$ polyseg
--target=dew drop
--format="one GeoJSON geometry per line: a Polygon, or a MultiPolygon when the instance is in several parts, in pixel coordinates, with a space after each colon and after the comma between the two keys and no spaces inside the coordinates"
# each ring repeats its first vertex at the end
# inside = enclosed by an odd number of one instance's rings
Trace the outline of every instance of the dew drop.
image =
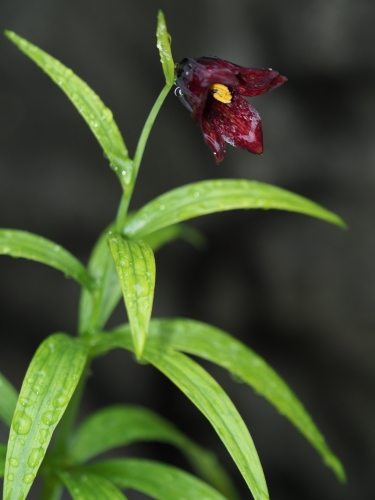
{"type": "Polygon", "coordinates": [[[47,411],[42,414],[41,418],[44,424],[49,425],[49,426],[55,424],[58,420],[60,415],[60,411],[56,410],[54,411],[50,410],[52,411],[47,411]]]}
{"type": "Polygon", "coordinates": [[[14,416],[12,427],[15,432],[20,435],[25,435],[29,433],[32,423],[32,421],[30,417],[23,411],[17,411],[14,416]]]}
{"type": "Polygon", "coordinates": [[[49,430],[45,429],[40,429],[39,432],[39,442],[40,444],[44,444],[49,438],[51,434],[49,430]]]}
{"type": "Polygon", "coordinates": [[[31,400],[27,398],[20,398],[18,401],[21,406],[25,407],[29,407],[36,403],[34,402],[36,401],[31,400]]]}
{"type": "Polygon", "coordinates": [[[54,251],[57,252],[60,250],[60,246],[58,245],[54,245],[54,251]]]}
{"type": "Polygon", "coordinates": [[[15,440],[15,436],[13,433],[10,437],[10,441],[14,441],[15,440]]]}
{"type": "Polygon", "coordinates": [[[33,384],[32,390],[36,395],[40,395],[44,393],[45,391],[45,387],[43,385],[39,384],[35,384],[34,386],[33,384]]]}
{"type": "Polygon", "coordinates": [[[39,448],[36,448],[32,449],[30,456],[29,454],[28,463],[29,467],[33,468],[38,467],[44,455],[44,451],[42,447],[39,448]]]}
{"type": "Polygon", "coordinates": [[[35,474],[31,473],[26,474],[23,478],[23,482],[27,484],[31,484],[35,478],[35,474]]]}
{"type": "Polygon", "coordinates": [[[10,465],[13,467],[18,467],[19,463],[19,460],[17,458],[11,457],[8,460],[10,465]]]}
{"type": "Polygon", "coordinates": [[[108,108],[104,108],[103,111],[103,115],[102,119],[104,119],[109,122],[112,121],[113,115],[110,109],[108,108]]]}
{"type": "Polygon", "coordinates": [[[162,212],[165,208],[165,205],[160,205],[159,208],[162,212]]]}
{"type": "Polygon", "coordinates": [[[7,476],[8,481],[13,481],[14,479],[14,475],[13,473],[9,473],[7,476]]]}
{"type": "Polygon", "coordinates": [[[67,405],[69,401],[69,399],[65,394],[61,393],[60,393],[52,400],[52,404],[54,408],[59,408],[63,407],[67,405]]]}

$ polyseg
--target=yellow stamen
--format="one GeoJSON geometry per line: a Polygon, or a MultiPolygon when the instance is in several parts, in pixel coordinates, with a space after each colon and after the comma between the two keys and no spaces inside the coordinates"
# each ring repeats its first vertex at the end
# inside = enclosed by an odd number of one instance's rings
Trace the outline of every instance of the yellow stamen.
{"type": "Polygon", "coordinates": [[[232,99],[232,95],[227,86],[224,85],[219,83],[215,83],[210,86],[210,89],[212,93],[214,98],[221,102],[226,104],[230,103],[232,99]]]}

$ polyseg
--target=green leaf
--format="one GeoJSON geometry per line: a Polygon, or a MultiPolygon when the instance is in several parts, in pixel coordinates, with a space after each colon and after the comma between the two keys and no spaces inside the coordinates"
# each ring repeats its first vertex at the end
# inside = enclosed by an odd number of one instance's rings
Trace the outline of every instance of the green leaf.
{"type": "Polygon", "coordinates": [[[76,387],[86,362],[88,351],[87,347],[80,340],[61,333],[57,333],[47,338],[40,346],[34,356],[26,373],[11,426],[11,430],[9,438],[5,471],[4,496],[7,500],[21,500],[25,499],[38,470],[52,436],[53,431],[63,415],[76,387]]]}
{"type": "Polygon", "coordinates": [[[182,498],[188,500],[225,500],[225,497],[217,491],[192,475],[175,467],[157,462],[153,461],[137,459],[114,459],[97,463],[84,468],[86,470],[95,472],[105,477],[109,480],[113,482],[121,488],[130,488],[141,492],[157,500],[174,500],[182,498]]]}
{"type": "MultiPolygon", "coordinates": [[[[246,426],[230,399],[219,385],[204,369],[191,359],[181,353],[168,349],[164,346],[160,347],[160,343],[148,341],[145,347],[143,359],[151,363],[164,374],[192,401],[211,423],[231,455],[253,494],[255,500],[269,500],[268,491],[263,472],[254,444],[246,426]]],[[[92,349],[91,354],[103,352],[117,346],[134,351],[129,330],[125,328],[119,332],[101,334],[91,340],[92,349]]]]}
{"type": "Polygon", "coordinates": [[[176,224],[164,227],[148,235],[143,239],[152,249],[155,252],[163,246],[172,241],[178,238],[183,239],[198,249],[203,249],[206,245],[206,239],[199,231],[189,226],[181,224],[176,224]]]}
{"type": "Polygon", "coordinates": [[[247,209],[254,208],[287,210],[313,216],[345,228],[345,223],[336,215],[317,204],[305,198],[274,186],[254,181],[226,179],[199,182],[177,188],[162,195],[148,203],[132,216],[131,220],[126,223],[123,232],[129,238],[141,238],[162,228],[195,217],[211,213],[236,209],[247,209]]]}
{"type": "Polygon", "coordinates": [[[13,416],[17,402],[18,394],[16,390],[8,380],[0,373],[0,419],[8,426],[10,427],[13,416]]]}
{"type": "Polygon", "coordinates": [[[6,457],[6,453],[7,447],[2,443],[0,443],[0,478],[4,476],[5,462],[6,457]]]}
{"type": "Polygon", "coordinates": [[[157,30],[156,34],[157,40],[157,47],[159,50],[160,58],[161,62],[167,85],[173,85],[175,77],[174,64],[171,49],[171,38],[169,32],[168,34],[165,18],[163,13],[160,9],[158,13],[157,24],[157,30]]]}
{"type": "Polygon", "coordinates": [[[171,348],[201,357],[223,367],[254,388],[256,392],[264,397],[295,425],[321,456],[324,462],[333,470],[340,481],[345,481],[345,471],[340,461],[330,450],[324,438],[301,403],[289,387],[265,361],[258,355],[239,341],[226,333],[212,326],[197,321],[182,319],[169,319],[165,320],[153,320],[150,325],[149,332],[149,342],[157,343],[160,350],[171,348]]]}
{"type": "Polygon", "coordinates": [[[123,292],[124,300],[128,315],[133,338],[135,354],[140,360],[144,349],[152,308],[155,284],[155,262],[153,253],[150,247],[145,243],[141,241],[135,242],[124,239],[119,233],[110,233],[108,237],[110,246],[123,292]]]}
{"type": "Polygon", "coordinates": [[[126,500],[126,498],[122,492],[113,484],[105,478],[99,475],[90,472],[72,471],[59,471],[58,474],[74,500],[126,500]]]}
{"type": "Polygon", "coordinates": [[[81,464],[99,454],[119,446],[123,446],[138,441],[155,441],[166,442],[181,449],[196,472],[207,482],[211,484],[228,498],[235,499],[236,495],[229,479],[217,460],[215,455],[196,444],[170,423],[155,413],[145,408],[129,405],[117,405],[100,410],[88,417],[81,425],[73,438],[68,455],[68,462],[74,465],[81,464]]]}
{"type": "Polygon", "coordinates": [[[49,240],[25,231],[6,229],[0,229],[0,254],[7,255],[14,257],[21,257],[42,263],[50,266],[63,272],[65,275],[74,279],[80,284],[90,290],[95,286],[95,282],[81,262],[61,246],[49,240]]]}
{"type": "Polygon", "coordinates": [[[103,149],[105,154],[109,161],[112,169],[116,172],[123,188],[130,182],[132,175],[132,163],[129,158],[127,150],[120,132],[113,118],[112,113],[103,103],[95,92],[82,80],[69,69],[56,59],[21,37],[11,31],[6,31],[5,35],[23,52],[32,60],[60,87],[82,116],[103,149]]]}
{"type": "Polygon", "coordinates": [[[102,233],[95,245],[89,260],[88,269],[91,275],[95,278],[98,285],[94,292],[90,293],[82,288],[79,310],[79,324],[78,329],[81,335],[87,333],[92,334],[103,328],[106,322],[121,298],[122,292],[116,269],[115,263],[108,243],[107,233],[113,227],[111,226],[102,233]]]}

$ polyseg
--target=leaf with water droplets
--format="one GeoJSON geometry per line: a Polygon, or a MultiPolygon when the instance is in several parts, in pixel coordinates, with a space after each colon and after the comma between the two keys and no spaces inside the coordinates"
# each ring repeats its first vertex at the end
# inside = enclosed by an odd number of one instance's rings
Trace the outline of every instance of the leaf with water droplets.
{"type": "Polygon", "coordinates": [[[81,262],[65,249],[59,245],[43,237],[24,231],[8,229],[0,229],[0,254],[7,255],[14,257],[20,257],[43,263],[61,271],[67,276],[73,278],[80,284],[90,290],[94,288],[95,282],[81,262]]]}
{"type": "Polygon", "coordinates": [[[0,419],[8,426],[10,426],[12,420],[18,397],[18,394],[16,390],[8,380],[0,373],[0,419]]]}
{"type": "Polygon", "coordinates": [[[125,496],[114,484],[104,477],[89,471],[59,471],[58,474],[74,500],[126,500],[125,496]]]}
{"type": "MultiPolygon", "coordinates": [[[[160,342],[148,341],[145,346],[143,359],[149,362],[168,377],[198,408],[210,422],[228,450],[248,485],[253,495],[255,500],[269,500],[268,490],[258,455],[249,432],[240,415],[227,395],[217,382],[198,364],[187,356],[171,349],[165,344],[160,342]]],[[[131,335],[129,329],[125,328],[120,331],[98,335],[93,339],[91,355],[99,353],[115,347],[122,347],[129,350],[134,351],[131,335]]]]}
{"type": "Polygon", "coordinates": [[[143,350],[145,345],[149,322],[151,316],[155,284],[155,272],[156,274],[154,254],[151,249],[145,242],[141,241],[136,242],[124,239],[119,233],[109,233],[108,238],[122,289],[125,304],[128,315],[132,333],[135,353],[138,358],[142,357],[143,350]]]}
{"type": "Polygon", "coordinates": [[[113,118],[112,113],[103,103],[95,92],[81,79],[59,61],[26,40],[20,37],[12,31],[6,31],[5,35],[24,53],[32,60],[60,87],[82,116],[103,149],[106,157],[109,159],[111,167],[116,173],[124,189],[131,180],[133,168],[127,150],[120,132],[113,118]]]}
{"type": "Polygon", "coordinates": [[[24,379],[13,418],[8,443],[5,471],[4,496],[7,500],[21,500],[25,499],[34,480],[55,428],[64,413],[78,383],[87,359],[88,349],[80,340],[58,332],[44,340],[33,357],[24,379]]]}
{"type": "Polygon", "coordinates": [[[106,322],[121,298],[122,292],[113,257],[108,242],[107,235],[113,226],[109,226],[100,236],[95,245],[90,256],[88,266],[88,270],[90,274],[96,281],[97,285],[94,293],[91,293],[85,289],[82,289],[79,308],[79,324],[78,329],[81,335],[88,333],[92,334],[103,328],[106,322]]]}
{"type": "Polygon", "coordinates": [[[159,50],[160,58],[161,62],[167,85],[173,85],[175,77],[174,64],[171,49],[171,38],[169,32],[168,34],[165,18],[163,13],[160,9],[158,13],[157,24],[157,30],[156,34],[157,40],[157,46],[159,50]]]}
{"type": "Polygon", "coordinates": [[[134,442],[143,441],[153,441],[166,442],[179,448],[191,464],[196,473],[228,498],[233,499],[238,498],[230,480],[214,455],[191,440],[172,424],[154,412],[146,408],[130,405],[117,405],[99,410],[90,416],[81,424],[73,438],[68,451],[67,460],[74,465],[81,464],[102,453],[118,446],[124,446],[134,442]]]}
{"type": "Polygon", "coordinates": [[[123,233],[130,238],[141,238],[162,228],[188,219],[212,213],[236,209],[276,209],[290,211],[310,215],[342,227],[346,227],[344,222],[338,216],[315,203],[305,198],[280,188],[255,181],[227,179],[198,182],[180,187],[161,195],[138,210],[125,225],[123,233]]]}
{"type": "MultiPolygon", "coordinates": [[[[254,388],[256,392],[266,398],[283,415],[290,420],[318,452],[327,466],[332,469],[340,481],[345,481],[345,471],[340,461],[330,450],[324,438],[299,400],[288,386],[262,358],[242,343],[226,333],[210,325],[192,320],[182,319],[174,319],[160,320],[156,319],[151,322],[149,330],[149,342],[156,343],[160,349],[170,348],[185,352],[203,358],[224,368],[254,388]]],[[[127,325],[123,328],[127,331],[127,325]]]]}
{"type": "Polygon", "coordinates": [[[139,459],[114,459],[100,462],[88,466],[83,469],[84,471],[95,472],[105,477],[121,488],[125,489],[130,488],[143,493],[157,500],[174,500],[182,498],[186,500],[226,500],[227,498],[207,484],[190,474],[173,466],[154,461],[139,459]]]}
{"type": "Polygon", "coordinates": [[[0,478],[4,476],[5,462],[6,456],[6,452],[7,446],[2,443],[0,443],[0,478]]]}

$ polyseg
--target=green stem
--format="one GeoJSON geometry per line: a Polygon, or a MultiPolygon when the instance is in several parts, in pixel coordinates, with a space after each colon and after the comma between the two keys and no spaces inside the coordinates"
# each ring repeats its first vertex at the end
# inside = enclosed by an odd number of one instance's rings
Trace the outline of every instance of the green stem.
{"type": "Polygon", "coordinates": [[[133,162],[134,173],[131,182],[127,187],[126,191],[124,191],[122,197],[117,214],[116,223],[116,230],[121,231],[124,226],[130,201],[134,188],[137,176],[147,142],[150,133],[160,109],[168,93],[173,85],[166,84],[159,95],[151,110],[145,123],[138,142],[133,162]]]}

